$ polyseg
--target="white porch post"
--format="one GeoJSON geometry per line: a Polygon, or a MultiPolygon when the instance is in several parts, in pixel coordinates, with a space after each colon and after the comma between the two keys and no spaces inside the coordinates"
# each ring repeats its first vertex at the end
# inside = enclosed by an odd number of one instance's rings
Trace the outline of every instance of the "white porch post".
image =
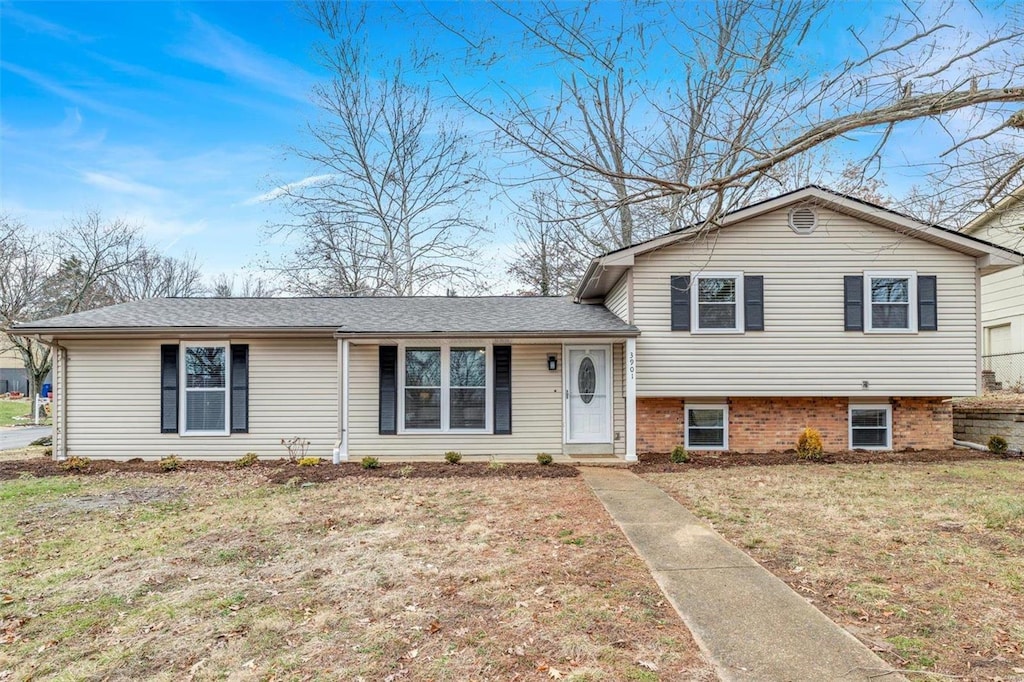
{"type": "Polygon", "coordinates": [[[636,338],[627,338],[625,350],[626,380],[626,417],[625,422],[626,444],[625,461],[634,462],[638,460],[637,454],[636,439],[637,420],[636,415],[636,338]]]}
{"type": "Polygon", "coordinates": [[[334,450],[334,464],[348,461],[349,437],[348,430],[349,414],[349,369],[350,341],[340,339],[338,349],[339,385],[339,437],[334,450]]]}

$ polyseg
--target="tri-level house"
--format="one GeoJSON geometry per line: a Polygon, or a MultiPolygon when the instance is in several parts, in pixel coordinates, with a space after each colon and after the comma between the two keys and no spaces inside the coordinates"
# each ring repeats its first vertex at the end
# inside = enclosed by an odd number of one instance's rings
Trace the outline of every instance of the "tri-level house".
{"type": "Polygon", "coordinates": [[[129,457],[185,456],[227,460],[253,450],[263,456],[284,455],[280,439],[298,436],[310,441],[310,454],[345,459],[437,456],[449,450],[514,459],[545,452],[558,456],[615,456],[634,461],[638,453],[666,451],[680,444],[692,450],[766,451],[792,448],[803,427],[819,428],[827,450],[951,447],[950,397],[978,394],[980,379],[980,277],[1024,264],[1021,254],[974,237],[915,221],[892,211],[812,186],[733,212],[709,230],[682,230],[593,259],[572,298],[511,297],[272,299],[157,299],[129,303],[24,325],[18,329],[54,345],[56,456],[129,457]]]}

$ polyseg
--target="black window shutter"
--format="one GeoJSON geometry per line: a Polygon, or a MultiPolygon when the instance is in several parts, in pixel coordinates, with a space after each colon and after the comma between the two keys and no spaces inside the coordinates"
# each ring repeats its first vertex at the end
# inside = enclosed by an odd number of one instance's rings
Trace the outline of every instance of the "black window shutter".
{"type": "Polygon", "coordinates": [[[179,346],[175,344],[161,345],[161,433],[178,433],[178,415],[179,411],[178,388],[179,377],[178,368],[179,346]]]}
{"type": "Polygon", "coordinates": [[[937,331],[937,276],[919,276],[917,278],[918,312],[918,330],[923,331],[937,331]]]}
{"type": "Polygon", "coordinates": [[[398,350],[397,346],[379,346],[379,435],[393,435],[397,433],[397,362],[398,350]]]}
{"type": "Polygon", "coordinates": [[[863,298],[864,284],[862,275],[844,276],[844,323],[846,331],[864,331],[864,303],[863,298]]]}
{"type": "Polygon", "coordinates": [[[512,434],[512,397],[511,374],[511,345],[493,346],[494,362],[494,387],[493,392],[494,428],[493,433],[500,435],[512,434]]]}
{"type": "Polygon", "coordinates": [[[744,275],[743,279],[744,295],[744,322],[746,331],[764,331],[763,276],[744,275]]]}
{"type": "Polygon", "coordinates": [[[249,412],[248,407],[249,381],[249,371],[248,366],[249,346],[245,344],[231,344],[231,433],[247,433],[249,412]]]}
{"type": "Polygon", "coordinates": [[[685,275],[671,277],[671,331],[690,331],[690,276],[685,275]]]}

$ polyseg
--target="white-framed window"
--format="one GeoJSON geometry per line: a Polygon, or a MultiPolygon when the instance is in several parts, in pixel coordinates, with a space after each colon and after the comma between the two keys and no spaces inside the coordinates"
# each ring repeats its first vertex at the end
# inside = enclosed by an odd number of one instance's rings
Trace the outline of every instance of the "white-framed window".
{"type": "Polygon", "coordinates": [[[912,271],[877,271],[864,273],[864,299],[867,305],[866,328],[867,332],[902,333],[917,332],[917,274],[912,271]]]}
{"type": "Polygon", "coordinates": [[[851,449],[869,449],[886,450],[891,449],[892,439],[892,410],[890,404],[859,404],[849,406],[849,440],[851,449]]]}
{"type": "Polygon", "coordinates": [[[743,272],[701,272],[691,274],[691,331],[698,333],[733,333],[742,332],[744,328],[743,309],[743,272]]]}
{"type": "Polygon", "coordinates": [[[685,445],[686,449],[703,450],[728,450],[728,406],[721,404],[685,404],[685,445]]]}
{"type": "Polygon", "coordinates": [[[467,432],[486,433],[491,431],[491,413],[493,387],[491,379],[492,352],[489,345],[453,342],[441,344],[411,344],[400,346],[399,367],[399,382],[401,389],[399,396],[400,433],[413,432],[467,432]]]}
{"type": "Polygon", "coordinates": [[[229,417],[230,413],[230,358],[229,347],[226,343],[206,342],[190,342],[181,344],[181,413],[183,421],[179,430],[180,435],[230,435],[229,417]]]}

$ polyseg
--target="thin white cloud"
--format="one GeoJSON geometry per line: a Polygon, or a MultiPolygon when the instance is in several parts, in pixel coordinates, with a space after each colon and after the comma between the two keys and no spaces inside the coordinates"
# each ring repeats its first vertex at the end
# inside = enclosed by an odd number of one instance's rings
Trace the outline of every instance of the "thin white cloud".
{"type": "Polygon", "coordinates": [[[38,72],[5,61],[0,63],[0,68],[24,78],[38,87],[70,102],[103,114],[125,119],[140,121],[147,119],[135,111],[113,105],[66,87],[38,72]]]}
{"type": "Polygon", "coordinates": [[[267,192],[250,198],[242,202],[242,205],[253,205],[270,201],[280,197],[292,190],[318,184],[337,177],[330,174],[310,176],[298,181],[281,185],[267,192]]]}
{"type": "Polygon", "coordinates": [[[309,101],[308,93],[315,79],[312,75],[291,62],[264,52],[236,35],[206,21],[194,13],[188,13],[192,29],[187,42],[172,49],[174,55],[215,70],[232,77],[258,86],[262,89],[293,100],[305,103],[309,101]]]}
{"type": "Polygon", "coordinates": [[[85,171],[81,173],[83,181],[92,186],[109,192],[153,199],[160,197],[164,192],[159,188],[139,182],[93,171],[85,171]]]}
{"type": "Polygon", "coordinates": [[[91,42],[95,40],[92,36],[87,35],[53,22],[15,8],[9,3],[4,3],[3,10],[4,19],[11,21],[27,31],[48,36],[60,40],[68,42],[91,42]]]}

